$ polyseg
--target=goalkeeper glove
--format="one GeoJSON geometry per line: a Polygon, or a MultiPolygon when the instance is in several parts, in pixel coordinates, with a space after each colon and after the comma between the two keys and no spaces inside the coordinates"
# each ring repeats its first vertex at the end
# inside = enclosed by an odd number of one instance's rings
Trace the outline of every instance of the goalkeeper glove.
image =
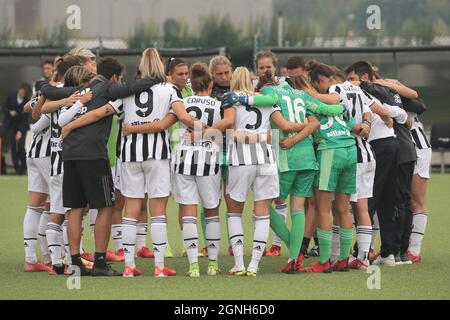
{"type": "Polygon", "coordinates": [[[227,106],[231,106],[236,104],[239,103],[242,105],[248,105],[249,96],[247,95],[238,95],[234,92],[227,92],[229,93],[225,93],[223,102],[225,107],[227,106]]]}

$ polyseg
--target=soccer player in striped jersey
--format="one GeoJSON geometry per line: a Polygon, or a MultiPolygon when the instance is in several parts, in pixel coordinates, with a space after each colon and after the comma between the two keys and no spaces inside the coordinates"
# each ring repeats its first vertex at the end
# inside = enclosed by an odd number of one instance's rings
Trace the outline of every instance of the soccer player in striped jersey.
{"type": "MultiPolygon", "coordinates": [[[[64,218],[68,209],[63,207],[62,200],[62,182],[63,176],[61,150],[61,141],[60,136],[61,132],[61,128],[58,121],[62,109],[75,103],[81,96],[77,93],[68,98],[57,101],[51,101],[47,99],[42,108],[42,112],[50,115],[51,136],[50,140],[51,146],[51,167],[49,171],[50,176],[49,180],[50,210],[50,216],[46,232],[47,240],[53,267],[53,270],[49,273],[52,275],[64,273],[66,268],[61,259],[62,254],[61,249],[61,241],[64,246],[64,254],[67,266],[71,264],[71,257],[68,243],[67,226],[68,221],[64,218]]],[[[64,86],[64,76],[69,69],[73,66],[81,65],[80,59],[72,56],[65,56],[56,62],[56,74],[53,83],[56,87],[60,87],[64,86]]],[[[90,97],[87,94],[85,98],[90,97]]]]}
{"type": "MultiPolygon", "coordinates": [[[[276,55],[270,51],[259,51],[255,56],[254,63],[257,73],[257,78],[253,79],[253,84],[257,92],[260,88],[258,83],[260,77],[263,77],[266,72],[270,72],[273,78],[273,81],[279,84],[284,83],[285,78],[276,76],[277,66],[278,59],[276,55]]],[[[274,233],[272,245],[270,249],[264,251],[264,256],[281,256],[281,239],[274,233]]],[[[287,204],[279,199],[275,199],[275,210],[285,221],[287,216],[288,211],[287,204]]]]}
{"type": "Polygon", "coordinates": [[[47,115],[41,113],[41,109],[43,100],[37,94],[24,108],[25,112],[31,111],[34,119],[38,119],[38,121],[30,127],[33,133],[33,140],[27,152],[28,184],[29,197],[28,206],[23,223],[25,256],[24,269],[25,272],[51,271],[51,261],[45,235],[45,230],[48,220],[49,203],[47,202],[49,191],[50,151],[50,129],[49,131],[50,120],[47,115]],[[44,262],[38,261],[36,254],[36,245],[39,236],[44,262]]]}
{"type": "Polygon", "coordinates": [[[430,144],[424,132],[423,125],[420,120],[419,114],[415,113],[414,112],[411,133],[415,143],[417,155],[417,162],[415,166],[412,182],[411,199],[411,207],[413,215],[412,229],[409,244],[408,253],[410,260],[414,263],[422,262],[421,247],[427,223],[428,215],[425,203],[427,184],[430,177],[430,168],[432,152],[430,144]]]}
{"type": "MultiPolygon", "coordinates": [[[[168,82],[176,86],[180,91],[183,98],[190,97],[193,93],[192,88],[189,82],[189,67],[186,61],[180,58],[169,57],[166,63],[165,69],[167,77],[168,82]]],[[[179,130],[179,123],[175,122],[169,129],[169,133],[171,138],[172,145],[172,151],[175,152],[180,138],[178,135],[179,130]]],[[[174,257],[171,248],[168,242],[166,249],[166,257],[174,257]]],[[[182,256],[187,256],[186,249],[183,243],[182,248],[182,256]]],[[[179,216],[179,221],[180,229],[182,229],[182,225],[181,216],[179,216]]],[[[201,251],[198,255],[202,255],[201,251]]]]}
{"type": "MultiPolygon", "coordinates": [[[[309,116],[306,127],[299,133],[293,134],[282,130],[280,144],[283,148],[279,150],[278,165],[280,184],[280,193],[279,202],[284,203],[290,194],[292,227],[290,233],[285,222],[272,207],[270,216],[271,225],[275,232],[285,243],[289,249],[289,260],[279,271],[285,273],[297,273],[302,269],[303,255],[300,250],[304,233],[305,225],[304,205],[306,199],[313,196],[313,183],[315,178],[317,166],[311,135],[320,126],[318,121],[315,117],[309,116]]],[[[306,119],[306,109],[311,109],[320,114],[331,116],[341,114],[344,108],[340,105],[328,106],[309,96],[303,91],[295,90],[287,83],[276,86],[269,72],[260,81],[263,86],[261,91],[265,96],[256,96],[249,100],[251,105],[277,105],[285,119],[291,122],[304,123],[306,119]]],[[[305,77],[299,76],[291,79],[293,85],[300,88],[308,85],[305,77]]]]}
{"type": "MultiPolygon", "coordinates": [[[[221,145],[217,143],[222,140],[222,131],[216,131],[220,141],[214,141],[208,137],[192,140],[190,135],[187,131],[187,126],[181,123],[179,132],[180,140],[177,147],[174,162],[174,169],[172,187],[174,200],[180,205],[180,217],[182,221],[182,230],[184,242],[190,266],[187,276],[192,277],[200,277],[198,262],[197,206],[201,198],[205,214],[206,226],[205,235],[209,262],[207,271],[207,275],[217,275],[220,271],[217,261],[219,252],[220,236],[219,208],[221,195],[220,152],[221,145]]],[[[206,65],[201,63],[196,63],[191,67],[190,76],[192,87],[196,94],[184,99],[184,106],[189,114],[199,120],[203,125],[213,129],[223,126],[227,121],[221,121],[221,103],[210,96],[213,84],[212,78],[206,65]]],[[[232,121],[228,121],[231,127],[232,121]]]]}
{"type": "MultiPolygon", "coordinates": [[[[112,118],[112,114],[106,114],[103,118],[89,126],[82,126],[64,139],[62,153],[64,160],[64,206],[72,208],[69,216],[70,242],[70,249],[72,253],[72,263],[77,266],[83,267],[79,251],[79,243],[81,239],[81,225],[84,209],[88,204],[91,209],[99,209],[95,224],[95,260],[91,275],[96,276],[123,276],[106,263],[106,254],[111,228],[111,216],[113,212],[114,198],[114,188],[108,160],[106,144],[109,136],[112,118]],[[80,159],[89,159],[91,164],[80,159]]],[[[90,113],[108,104],[109,101],[129,96],[148,88],[161,80],[145,78],[139,80],[130,86],[120,84],[118,80],[123,71],[120,63],[112,57],[105,57],[97,64],[98,74],[94,81],[87,86],[86,90],[92,90],[96,93],[93,100],[78,110],[79,114],[90,113]]],[[[41,90],[50,98],[57,99],[68,95],[77,90],[77,86],[64,89],[55,89],[46,87],[41,90]]],[[[80,121],[82,117],[72,122],[80,121]]]]}
{"type": "MultiPolygon", "coordinates": [[[[124,277],[133,277],[141,274],[134,264],[134,256],[136,237],[136,225],[142,206],[146,193],[150,199],[151,223],[151,233],[155,258],[154,277],[174,276],[176,272],[164,266],[164,257],[167,240],[166,206],[170,190],[170,169],[169,160],[171,156],[169,135],[166,129],[176,121],[175,115],[168,114],[171,108],[175,110],[176,116],[189,126],[193,127],[194,121],[185,111],[180,92],[175,86],[164,83],[160,83],[125,99],[111,102],[84,115],[63,128],[63,136],[69,135],[72,130],[98,121],[115,113],[119,114],[124,112],[124,119],[123,136],[121,140],[121,158],[122,164],[121,191],[125,198],[125,215],[122,222],[122,244],[124,248],[125,266],[124,277]]],[[[158,51],[152,47],[143,51],[140,67],[143,79],[151,77],[160,81],[165,80],[164,69],[158,51]]]]}
{"type": "MultiPolygon", "coordinates": [[[[227,218],[229,233],[234,255],[235,265],[229,272],[230,275],[240,275],[256,276],[259,263],[265,248],[269,232],[270,202],[279,196],[279,180],[274,151],[271,142],[271,118],[283,131],[296,132],[303,130],[307,124],[286,121],[281,114],[280,110],[277,106],[273,106],[272,101],[261,102],[269,107],[263,108],[256,108],[249,105],[247,100],[257,99],[251,82],[250,73],[247,68],[239,67],[234,71],[231,82],[231,90],[238,96],[244,97],[247,101],[235,104],[239,99],[227,103],[227,107],[233,110],[234,116],[234,130],[231,138],[227,136],[228,142],[229,176],[226,188],[226,195],[228,199],[227,218]],[[254,233],[252,257],[247,270],[244,265],[243,254],[243,239],[242,216],[243,209],[249,188],[253,188],[254,196],[254,233]]],[[[271,79],[272,74],[268,74],[271,79]]]]}
{"type": "MultiPolygon", "coordinates": [[[[209,70],[212,76],[214,83],[212,90],[211,96],[217,100],[221,101],[225,93],[229,92],[230,88],[230,83],[233,71],[231,63],[227,57],[219,55],[212,58],[209,62],[209,70]]],[[[222,143],[221,158],[221,170],[223,190],[225,196],[225,188],[228,175],[228,166],[226,154],[226,143],[222,143]]],[[[205,235],[206,227],[206,222],[203,207],[200,212],[201,218],[201,222],[203,231],[203,235],[205,235]]],[[[227,254],[231,256],[233,255],[232,247],[229,241],[229,237],[227,236],[228,246],[227,254]]],[[[207,254],[207,248],[203,248],[201,252],[207,254]]],[[[222,105],[222,109],[221,113],[224,117],[224,109],[222,105]]],[[[223,141],[227,138],[224,132],[223,141]]],[[[228,236],[228,227],[227,229],[227,234],[228,236]]]]}
{"type": "MultiPolygon", "coordinates": [[[[113,116],[110,136],[108,140],[108,156],[111,166],[112,174],[114,178],[115,200],[114,210],[111,223],[111,233],[115,246],[116,252],[107,251],[107,260],[112,261],[124,261],[124,250],[122,246],[122,214],[125,204],[125,200],[121,192],[121,165],[122,163],[120,159],[121,151],[122,125],[123,123],[124,114],[113,116]]],[[[153,258],[154,256],[153,252],[146,246],[146,242],[148,227],[148,219],[147,200],[144,199],[140,216],[139,215],[136,231],[136,239],[137,249],[136,256],[144,258],[153,258]]],[[[134,81],[141,77],[139,69],[135,72],[134,81]]],[[[123,81],[124,71],[120,76],[119,81],[123,81]]],[[[123,70],[125,70],[125,66],[123,66],[123,70]]]]}

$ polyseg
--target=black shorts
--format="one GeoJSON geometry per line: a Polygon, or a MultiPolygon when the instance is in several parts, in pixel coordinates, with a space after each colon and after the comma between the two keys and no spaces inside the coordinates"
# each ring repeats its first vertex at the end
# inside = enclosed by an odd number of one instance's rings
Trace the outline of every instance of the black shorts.
{"type": "Polygon", "coordinates": [[[99,209],[113,206],[115,201],[114,194],[114,188],[110,166],[108,160],[97,159],[99,160],[80,160],[64,161],[63,184],[63,205],[67,208],[83,208],[88,206],[92,209],[99,209]]]}

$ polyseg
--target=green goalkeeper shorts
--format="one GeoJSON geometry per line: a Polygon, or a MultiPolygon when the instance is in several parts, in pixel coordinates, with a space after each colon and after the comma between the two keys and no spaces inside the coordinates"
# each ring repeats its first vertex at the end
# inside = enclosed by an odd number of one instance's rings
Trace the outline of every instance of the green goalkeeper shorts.
{"type": "Polygon", "coordinates": [[[298,171],[291,171],[283,172],[279,174],[280,186],[280,198],[286,199],[289,195],[294,196],[306,198],[312,197],[313,193],[313,186],[317,171],[313,170],[300,170],[298,171]]]}
{"type": "Polygon", "coordinates": [[[347,194],[354,194],[356,191],[356,179],[357,155],[356,146],[351,146],[348,147],[332,149],[318,150],[318,156],[319,172],[315,180],[314,186],[319,188],[319,190],[347,194]]]}

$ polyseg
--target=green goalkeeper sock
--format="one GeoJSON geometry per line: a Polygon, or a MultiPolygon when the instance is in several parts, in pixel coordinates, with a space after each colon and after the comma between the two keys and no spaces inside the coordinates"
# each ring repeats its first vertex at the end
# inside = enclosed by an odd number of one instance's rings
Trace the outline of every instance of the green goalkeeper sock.
{"type": "Polygon", "coordinates": [[[320,261],[323,264],[329,260],[331,255],[331,251],[332,231],[330,230],[325,230],[318,228],[317,229],[317,233],[319,245],[320,261]]]}
{"type": "Polygon", "coordinates": [[[287,227],[285,222],[275,209],[272,207],[270,207],[270,225],[273,230],[288,247],[290,246],[290,233],[287,227]]]}
{"type": "Polygon", "coordinates": [[[341,261],[348,257],[349,257],[352,243],[353,230],[351,229],[346,229],[341,227],[339,231],[340,241],[340,250],[339,261],[341,261]]]}
{"type": "Polygon", "coordinates": [[[203,234],[203,239],[206,247],[206,220],[204,212],[204,209],[205,208],[201,207],[200,214],[201,225],[203,234]]]}
{"type": "Polygon", "coordinates": [[[299,254],[302,243],[304,233],[305,221],[305,217],[304,210],[296,210],[291,212],[291,221],[292,223],[290,235],[289,256],[290,259],[297,259],[299,254]]]}

